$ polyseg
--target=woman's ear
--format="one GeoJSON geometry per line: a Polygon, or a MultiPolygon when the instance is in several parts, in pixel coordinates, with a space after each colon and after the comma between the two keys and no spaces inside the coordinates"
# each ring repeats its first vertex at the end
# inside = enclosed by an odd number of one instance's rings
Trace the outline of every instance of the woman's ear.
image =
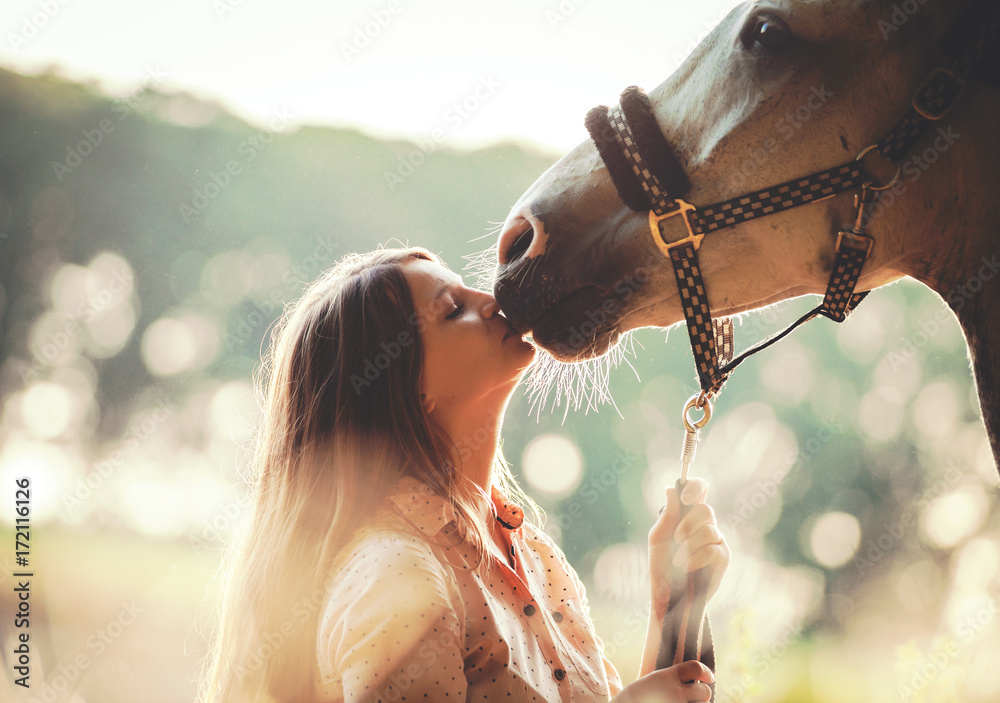
{"type": "Polygon", "coordinates": [[[433,410],[436,406],[436,401],[429,398],[425,393],[421,393],[420,398],[421,404],[425,412],[429,415],[433,410]]]}

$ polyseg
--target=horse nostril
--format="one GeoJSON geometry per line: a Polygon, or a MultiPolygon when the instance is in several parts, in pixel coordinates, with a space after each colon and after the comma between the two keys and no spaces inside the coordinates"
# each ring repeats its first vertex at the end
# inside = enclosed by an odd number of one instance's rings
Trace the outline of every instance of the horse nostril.
{"type": "Polygon", "coordinates": [[[534,228],[529,228],[516,239],[508,252],[508,263],[512,263],[523,256],[530,246],[534,235],[534,228]]]}
{"type": "Polygon", "coordinates": [[[534,237],[534,228],[528,219],[519,216],[516,221],[506,228],[500,236],[499,249],[499,261],[501,265],[511,264],[524,256],[530,247],[534,237]]]}

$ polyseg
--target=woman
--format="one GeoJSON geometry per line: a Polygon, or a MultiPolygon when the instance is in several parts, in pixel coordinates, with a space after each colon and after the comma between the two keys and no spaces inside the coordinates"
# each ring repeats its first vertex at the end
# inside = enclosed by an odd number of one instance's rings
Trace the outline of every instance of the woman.
{"type": "MultiPolygon", "coordinates": [[[[230,551],[222,571],[222,620],[203,697],[205,701],[476,700],[637,700],[654,691],[662,701],[708,700],[711,672],[695,661],[652,673],[663,605],[654,597],[640,678],[624,689],[592,628],[583,586],[557,546],[526,517],[522,505],[534,507],[515,482],[497,446],[504,409],[536,350],[506,322],[492,296],[469,288],[436,257],[420,248],[351,255],[315,282],[279,322],[265,364],[271,373],[252,467],[253,507],[243,534],[230,551]]],[[[682,497],[693,508],[679,525],[679,497],[668,487],[667,506],[650,532],[651,584],[664,582],[677,538],[676,562],[689,568],[711,567],[710,595],[716,588],[730,556],[709,508],[702,503],[708,485],[692,479],[682,497]]]]}

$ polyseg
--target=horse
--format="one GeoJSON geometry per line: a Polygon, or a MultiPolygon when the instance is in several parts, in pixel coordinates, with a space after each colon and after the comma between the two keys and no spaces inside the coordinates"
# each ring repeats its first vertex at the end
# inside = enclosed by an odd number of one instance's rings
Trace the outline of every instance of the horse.
{"type": "MultiPolygon", "coordinates": [[[[972,73],[950,112],[938,118],[898,164],[869,149],[910,109],[922,80],[948,60],[941,42],[975,0],[758,0],[737,5],[702,41],[673,74],[648,94],[652,114],[691,184],[685,200],[696,204],[717,202],[828,168],[859,156],[872,181],[887,186],[866,216],[866,232],[874,242],[855,289],[865,292],[911,276],[944,298],[961,326],[967,342],[986,429],[996,461],[1000,462],[1000,207],[1000,98],[996,70],[996,51],[972,73]]],[[[593,141],[584,142],[569,152],[537,179],[513,206],[499,234],[493,292],[508,320],[561,362],[579,362],[611,351],[625,332],[642,327],[670,327],[684,319],[678,286],[669,262],[654,242],[646,214],[625,206],[593,141]]],[[[710,233],[699,244],[700,267],[713,316],[728,317],[802,295],[823,293],[831,276],[836,238],[859,214],[847,193],[710,233]]],[[[683,234],[681,217],[668,225],[683,234]]]]}

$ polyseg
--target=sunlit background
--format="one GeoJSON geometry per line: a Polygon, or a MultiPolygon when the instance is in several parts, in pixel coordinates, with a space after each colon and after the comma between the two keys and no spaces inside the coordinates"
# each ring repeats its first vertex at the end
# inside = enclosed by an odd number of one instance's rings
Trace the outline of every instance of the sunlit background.
{"type": "MultiPolygon", "coordinates": [[[[734,4],[587,0],[483,4],[443,0],[316,3],[228,0],[144,2],[8,0],[0,11],[0,393],[0,594],[3,652],[12,651],[13,479],[32,477],[33,693],[39,700],[166,703],[193,699],[214,593],[210,583],[222,548],[243,517],[246,493],[237,477],[259,416],[251,379],[270,325],[304,285],[344,254],[396,239],[437,250],[454,267],[492,243],[487,231],[545,168],[586,136],[582,116],[632,83],[651,88],[665,78],[734,4]]],[[[719,701],[996,701],[1000,696],[1000,540],[997,535],[997,474],[985,437],[960,329],[937,296],[911,281],[874,292],[845,325],[817,321],[743,366],[726,388],[699,449],[695,472],[711,481],[710,499],[733,550],[733,564],[711,609],[719,656],[719,701]]],[[[636,336],[635,354],[610,374],[614,403],[586,413],[534,408],[520,396],[507,413],[504,450],[526,488],[547,511],[546,530],[557,539],[587,585],[598,632],[626,682],[634,678],[644,631],[631,623],[645,614],[645,535],[679,470],[680,408],[694,387],[686,333],[646,330],[636,336]]],[[[815,304],[807,299],[749,315],[736,327],[740,347],[759,339],[815,304]]]]}

